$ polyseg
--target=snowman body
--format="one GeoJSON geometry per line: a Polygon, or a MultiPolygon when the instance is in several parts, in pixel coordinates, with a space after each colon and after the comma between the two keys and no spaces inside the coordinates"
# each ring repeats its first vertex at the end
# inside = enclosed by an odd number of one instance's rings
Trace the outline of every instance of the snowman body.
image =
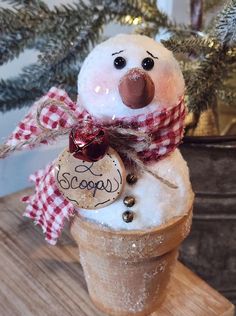
{"type": "Polygon", "coordinates": [[[152,171],[175,185],[178,188],[173,188],[168,186],[164,183],[157,179],[151,174],[147,172],[143,172],[135,175],[132,170],[126,169],[126,173],[135,177],[138,180],[132,184],[126,180],[123,191],[117,200],[106,207],[94,210],[79,210],[80,214],[84,217],[90,220],[107,226],[114,229],[120,230],[124,229],[137,230],[161,225],[171,218],[180,215],[186,214],[192,205],[193,195],[188,175],[188,167],[177,148],[173,153],[166,158],[155,163],[150,164],[148,168],[152,171]],[[132,212],[134,216],[132,222],[125,222],[122,214],[128,210],[132,212]],[[134,206],[128,207],[123,203],[126,197],[134,199],[134,206]]]}
{"type": "MultiPolygon", "coordinates": [[[[137,35],[119,35],[99,45],[89,54],[83,65],[78,78],[78,103],[92,115],[102,122],[110,121],[114,119],[130,118],[142,114],[147,115],[157,110],[170,109],[175,106],[184,93],[184,80],[178,64],[171,53],[164,46],[145,36],[137,35]]],[[[127,180],[131,174],[138,180],[133,183],[125,181],[122,193],[113,203],[105,207],[93,210],[77,209],[81,216],[114,229],[143,229],[160,225],[173,217],[182,215],[187,213],[192,205],[193,195],[189,178],[188,168],[178,149],[176,149],[163,159],[151,162],[146,165],[147,171],[135,172],[126,166],[127,180]],[[131,212],[133,216],[132,220],[125,222],[123,213],[127,211],[131,212]],[[165,181],[156,178],[153,174],[156,174],[165,181]],[[124,203],[131,198],[132,203],[124,203]],[[169,187],[166,182],[174,185],[169,187]]]]}

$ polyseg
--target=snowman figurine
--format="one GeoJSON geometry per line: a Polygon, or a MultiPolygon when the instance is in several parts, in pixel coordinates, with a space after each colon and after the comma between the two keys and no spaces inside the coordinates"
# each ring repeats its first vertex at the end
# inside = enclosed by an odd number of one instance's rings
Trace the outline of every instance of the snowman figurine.
{"type": "Polygon", "coordinates": [[[120,34],[98,45],[88,56],[84,62],[78,77],[78,104],[85,108],[91,115],[104,124],[117,120],[122,122],[135,120],[140,121],[154,115],[154,135],[159,121],[159,117],[165,113],[169,113],[181,103],[180,109],[170,117],[166,115],[166,120],[176,120],[170,132],[167,128],[159,128],[157,137],[161,137],[162,130],[165,134],[177,135],[177,139],[172,140],[167,137],[160,143],[151,143],[149,147],[152,153],[152,148],[156,148],[148,161],[144,161],[145,171],[139,172],[126,165],[126,178],[121,195],[112,203],[104,207],[94,210],[78,209],[80,215],[92,221],[106,225],[114,229],[143,229],[160,225],[173,217],[183,215],[191,208],[193,197],[189,176],[188,168],[177,147],[181,139],[183,130],[183,114],[181,118],[183,108],[184,80],[178,64],[171,52],[161,44],[148,37],[139,35],[128,35],[120,34]],[[181,119],[176,118],[178,113],[181,119]],[[170,146],[171,151],[167,153],[170,146]],[[154,175],[158,175],[158,180],[154,175]]]}
{"type": "Polygon", "coordinates": [[[193,203],[193,197],[187,165],[177,148],[182,139],[184,130],[185,106],[183,100],[185,86],[180,67],[170,51],[161,44],[146,36],[121,34],[107,40],[94,48],[86,58],[78,76],[78,97],[77,104],[70,100],[65,91],[54,87],[33,105],[26,117],[22,120],[4,145],[7,152],[22,148],[31,148],[42,143],[46,143],[60,134],[70,133],[69,145],[56,161],[29,177],[35,184],[35,194],[22,199],[28,204],[24,215],[33,219],[35,223],[40,225],[46,234],[46,239],[50,244],[55,244],[60,234],[66,219],[77,214],[90,221],[118,230],[139,230],[160,226],[170,219],[187,214],[193,203]]]}
{"type": "Polygon", "coordinates": [[[35,192],[30,196],[22,198],[27,204],[25,215],[41,226],[49,243],[55,245],[67,218],[73,217],[71,233],[79,246],[80,262],[83,268],[90,296],[95,304],[109,315],[120,316],[146,316],[153,312],[163,301],[172,269],[178,254],[178,247],[188,234],[191,226],[193,195],[189,178],[188,168],[177,147],[181,141],[184,129],[185,107],[183,100],[184,88],[184,80],[178,64],[171,53],[161,44],[146,36],[122,34],[112,38],[95,47],[85,60],[78,77],[78,103],[74,103],[63,90],[51,88],[48,94],[35,103],[25,118],[19,124],[4,146],[6,153],[17,149],[30,147],[47,142],[60,134],[70,133],[68,146],[54,162],[29,177],[35,184],[35,192]]]}

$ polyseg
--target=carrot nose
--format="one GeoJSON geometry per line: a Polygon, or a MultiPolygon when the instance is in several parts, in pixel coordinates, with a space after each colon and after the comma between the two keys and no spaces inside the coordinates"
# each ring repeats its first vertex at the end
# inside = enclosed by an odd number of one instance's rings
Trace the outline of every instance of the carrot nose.
{"type": "Polygon", "coordinates": [[[148,105],[153,99],[155,91],[155,87],[153,82],[150,76],[145,72],[138,68],[133,68],[126,73],[121,79],[119,85],[119,93],[121,97],[123,103],[127,106],[133,109],[137,109],[142,108],[148,105]]]}

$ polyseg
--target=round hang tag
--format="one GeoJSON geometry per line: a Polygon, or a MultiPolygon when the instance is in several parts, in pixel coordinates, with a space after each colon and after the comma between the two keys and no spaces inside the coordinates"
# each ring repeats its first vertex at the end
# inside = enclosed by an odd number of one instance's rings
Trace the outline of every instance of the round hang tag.
{"type": "Polygon", "coordinates": [[[72,202],[76,206],[85,209],[96,209],[104,207],[114,202],[118,198],[122,191],[125,177],[125,167],[118,153],[110,147],[107,153],[103,158],[96,162],[88,162],[74,157],[67,149],[62,152],[56,161],[54,170],[56,182],[59,190],[65,198],[72,202]]]}

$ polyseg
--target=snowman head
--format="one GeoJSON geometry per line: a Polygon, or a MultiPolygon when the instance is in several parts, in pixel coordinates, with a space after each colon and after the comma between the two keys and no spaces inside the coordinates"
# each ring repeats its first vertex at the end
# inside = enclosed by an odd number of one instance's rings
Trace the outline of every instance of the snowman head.
{"type": "Polygon", "coordinates": [[[170,51],[161,44],[148,37],[140,35],[134,35],[120,34],[106,41],[95,47],[85,60],[78,77],[78,102],[94,116],[100,119],[106,119],[127,117],[131,117],[140,114],[147,114],[156,110],[175,106],[179,99],[184,94],[184,80],[181,71],[177,62],[170,51]]]}

